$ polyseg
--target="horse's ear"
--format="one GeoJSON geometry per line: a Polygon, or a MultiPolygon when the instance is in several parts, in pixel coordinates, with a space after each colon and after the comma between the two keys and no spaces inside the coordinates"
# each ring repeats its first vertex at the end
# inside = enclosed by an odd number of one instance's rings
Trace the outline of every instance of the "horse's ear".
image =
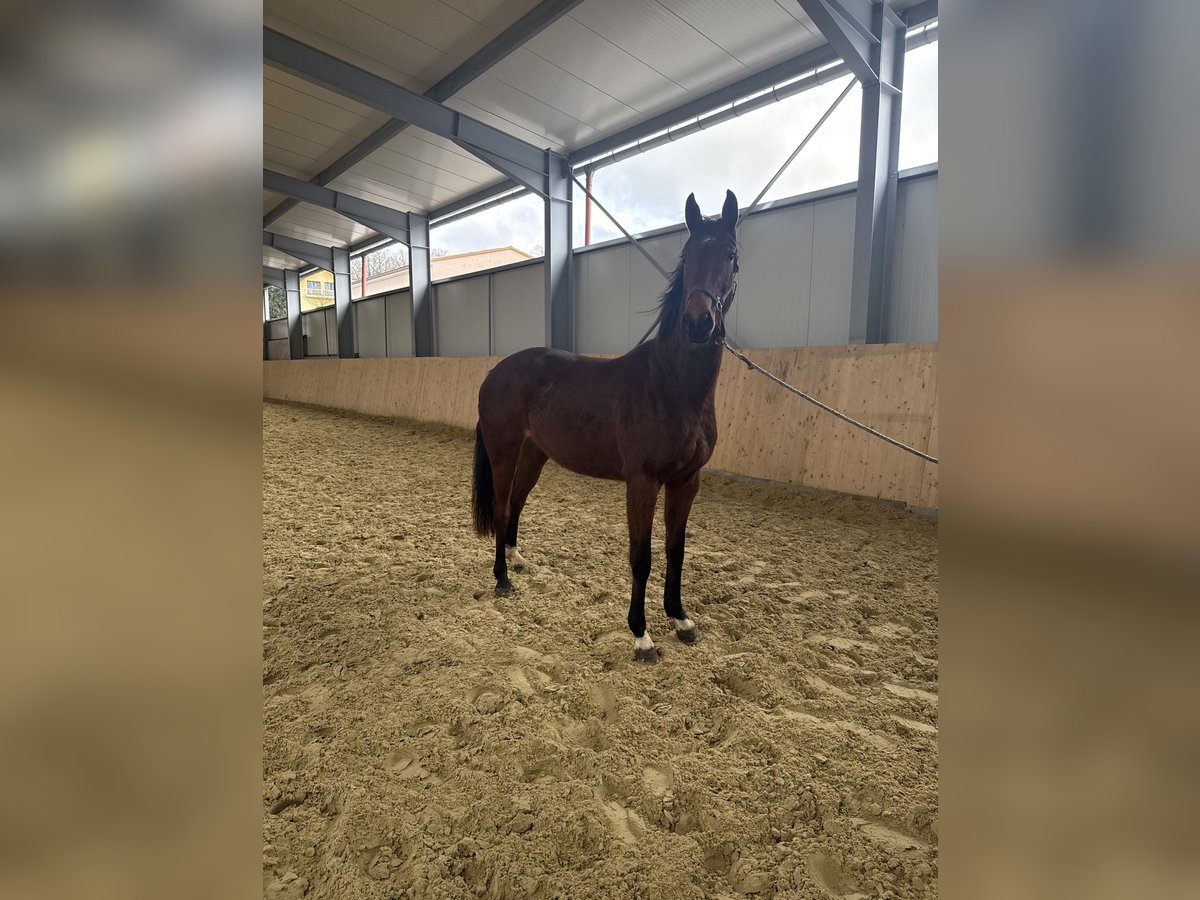
{"type": "Polygon", "coordinates": [[[690,193],[685,204],[685,221],[690,233],[695,233],[703,220],[700,210],[695,197],[694,193],[690,193]]]}
{"type": "Polygon", "coordinates": [[[729,231],[733,232],[736,227],[738,219],[738,203],[736,197],[731,190],[727,190],[726,197],[722,212],[722,222],[729,231]]]}

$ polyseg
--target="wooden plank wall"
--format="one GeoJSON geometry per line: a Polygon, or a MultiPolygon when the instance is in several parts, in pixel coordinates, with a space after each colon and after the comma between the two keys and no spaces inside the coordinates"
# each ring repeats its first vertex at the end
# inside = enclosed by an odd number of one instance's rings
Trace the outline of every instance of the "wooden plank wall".
{"type": "MultiPolygon", "coordinates": [[[[719,442],[709,467],[720,471],[905,502],[918,507],[937,507],[937,468],[842,422],[780,388],[731,357],[725,357],[717,394],[719,442]]],[[[745,351],[756,363],[834,407],[910,445],[937,455],[937,343],[775,348],[745,351]]],[[[477,419],[477,389],[498,358],[487,357],[433,358],[321,359],[264,362],[264,397],[376,415],[393,416],[473,428],[477,419]]]]}

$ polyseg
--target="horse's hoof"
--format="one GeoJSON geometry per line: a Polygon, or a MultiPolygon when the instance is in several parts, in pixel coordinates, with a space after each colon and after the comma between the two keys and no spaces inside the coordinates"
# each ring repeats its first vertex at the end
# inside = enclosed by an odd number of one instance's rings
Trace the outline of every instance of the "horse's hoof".
{"type": "Polygon", "coordinates": [[[635,652],[634,657],[635,661],[653,665],[658,663],[660,658],[657,648],[652,647],[644,649],[639,649],[635,648],[635,652]]]}
{"type": "Polygon", "coordinates": [[[693,625],[691,628],[676,631],[676,635],[677,639],[686,644],[694,644],[700,639],[700,634],[697,627],[693,625]]]}
{"type": "Polygon", "coordinates": [[[504,583],[502,584],[497,584],[494,593],[495,597],[500,598],[509,596],[514,593],[514,589],[511,583],[504,583]]]}
{"type": "Polygon", "coordinates": [[[526,561],[521,555],[519,551],[516,547],[507,547],[505,551],[506,561],[509,568],[516,573],[521,573],[525,571],[527,565],[526,561]]]}

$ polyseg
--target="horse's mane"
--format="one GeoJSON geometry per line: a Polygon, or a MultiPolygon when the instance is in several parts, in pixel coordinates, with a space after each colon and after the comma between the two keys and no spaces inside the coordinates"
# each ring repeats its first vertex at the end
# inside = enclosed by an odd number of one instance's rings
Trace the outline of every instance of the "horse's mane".
{"type": "Polygon", "coordinates": [[[684,271],[683,250],[681,254],[668,286],[660,298],[656,319],[657,329],[656,339],[665,340],[678,319],[679,306],[683,298],[684,288],[683,283],[684,271]]]}

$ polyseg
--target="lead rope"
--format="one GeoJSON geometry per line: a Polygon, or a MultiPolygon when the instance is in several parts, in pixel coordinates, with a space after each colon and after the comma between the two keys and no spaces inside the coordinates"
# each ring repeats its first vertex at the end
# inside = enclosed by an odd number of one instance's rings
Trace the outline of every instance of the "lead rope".
{"type": "Polygon", "coordinates": [[[903,443],[839,411],[801,390],[789,384],[763,368],[729,345],[728,338],[719,340],[723,347],[735,357],[745,363],[748,368],[764,375],[769,379],[814,405],[851,425],[869,433],[894,446],[934,464],[939,464],[938,458],[903,443]]]}
{"type": "MultiPolygon", "coordinates": [[[[731,345],[731,339],[727,334],[717,341],[730,353],[746,365],[750,370],[759,372],[775,383],[841,420],[909,453],[934,464],[939,464],[938,458],[903,443],[841,412],[788,383],[755,363],[731,345]]],[[[756,208],[771,187],[776,182],[840,104],[857,82],[853,77],[847,85],[783,164],[766,184],[748,209],[747,213],[756,208]]],[[[735,292],[731,289],[730,296],[735,292]]]]}

